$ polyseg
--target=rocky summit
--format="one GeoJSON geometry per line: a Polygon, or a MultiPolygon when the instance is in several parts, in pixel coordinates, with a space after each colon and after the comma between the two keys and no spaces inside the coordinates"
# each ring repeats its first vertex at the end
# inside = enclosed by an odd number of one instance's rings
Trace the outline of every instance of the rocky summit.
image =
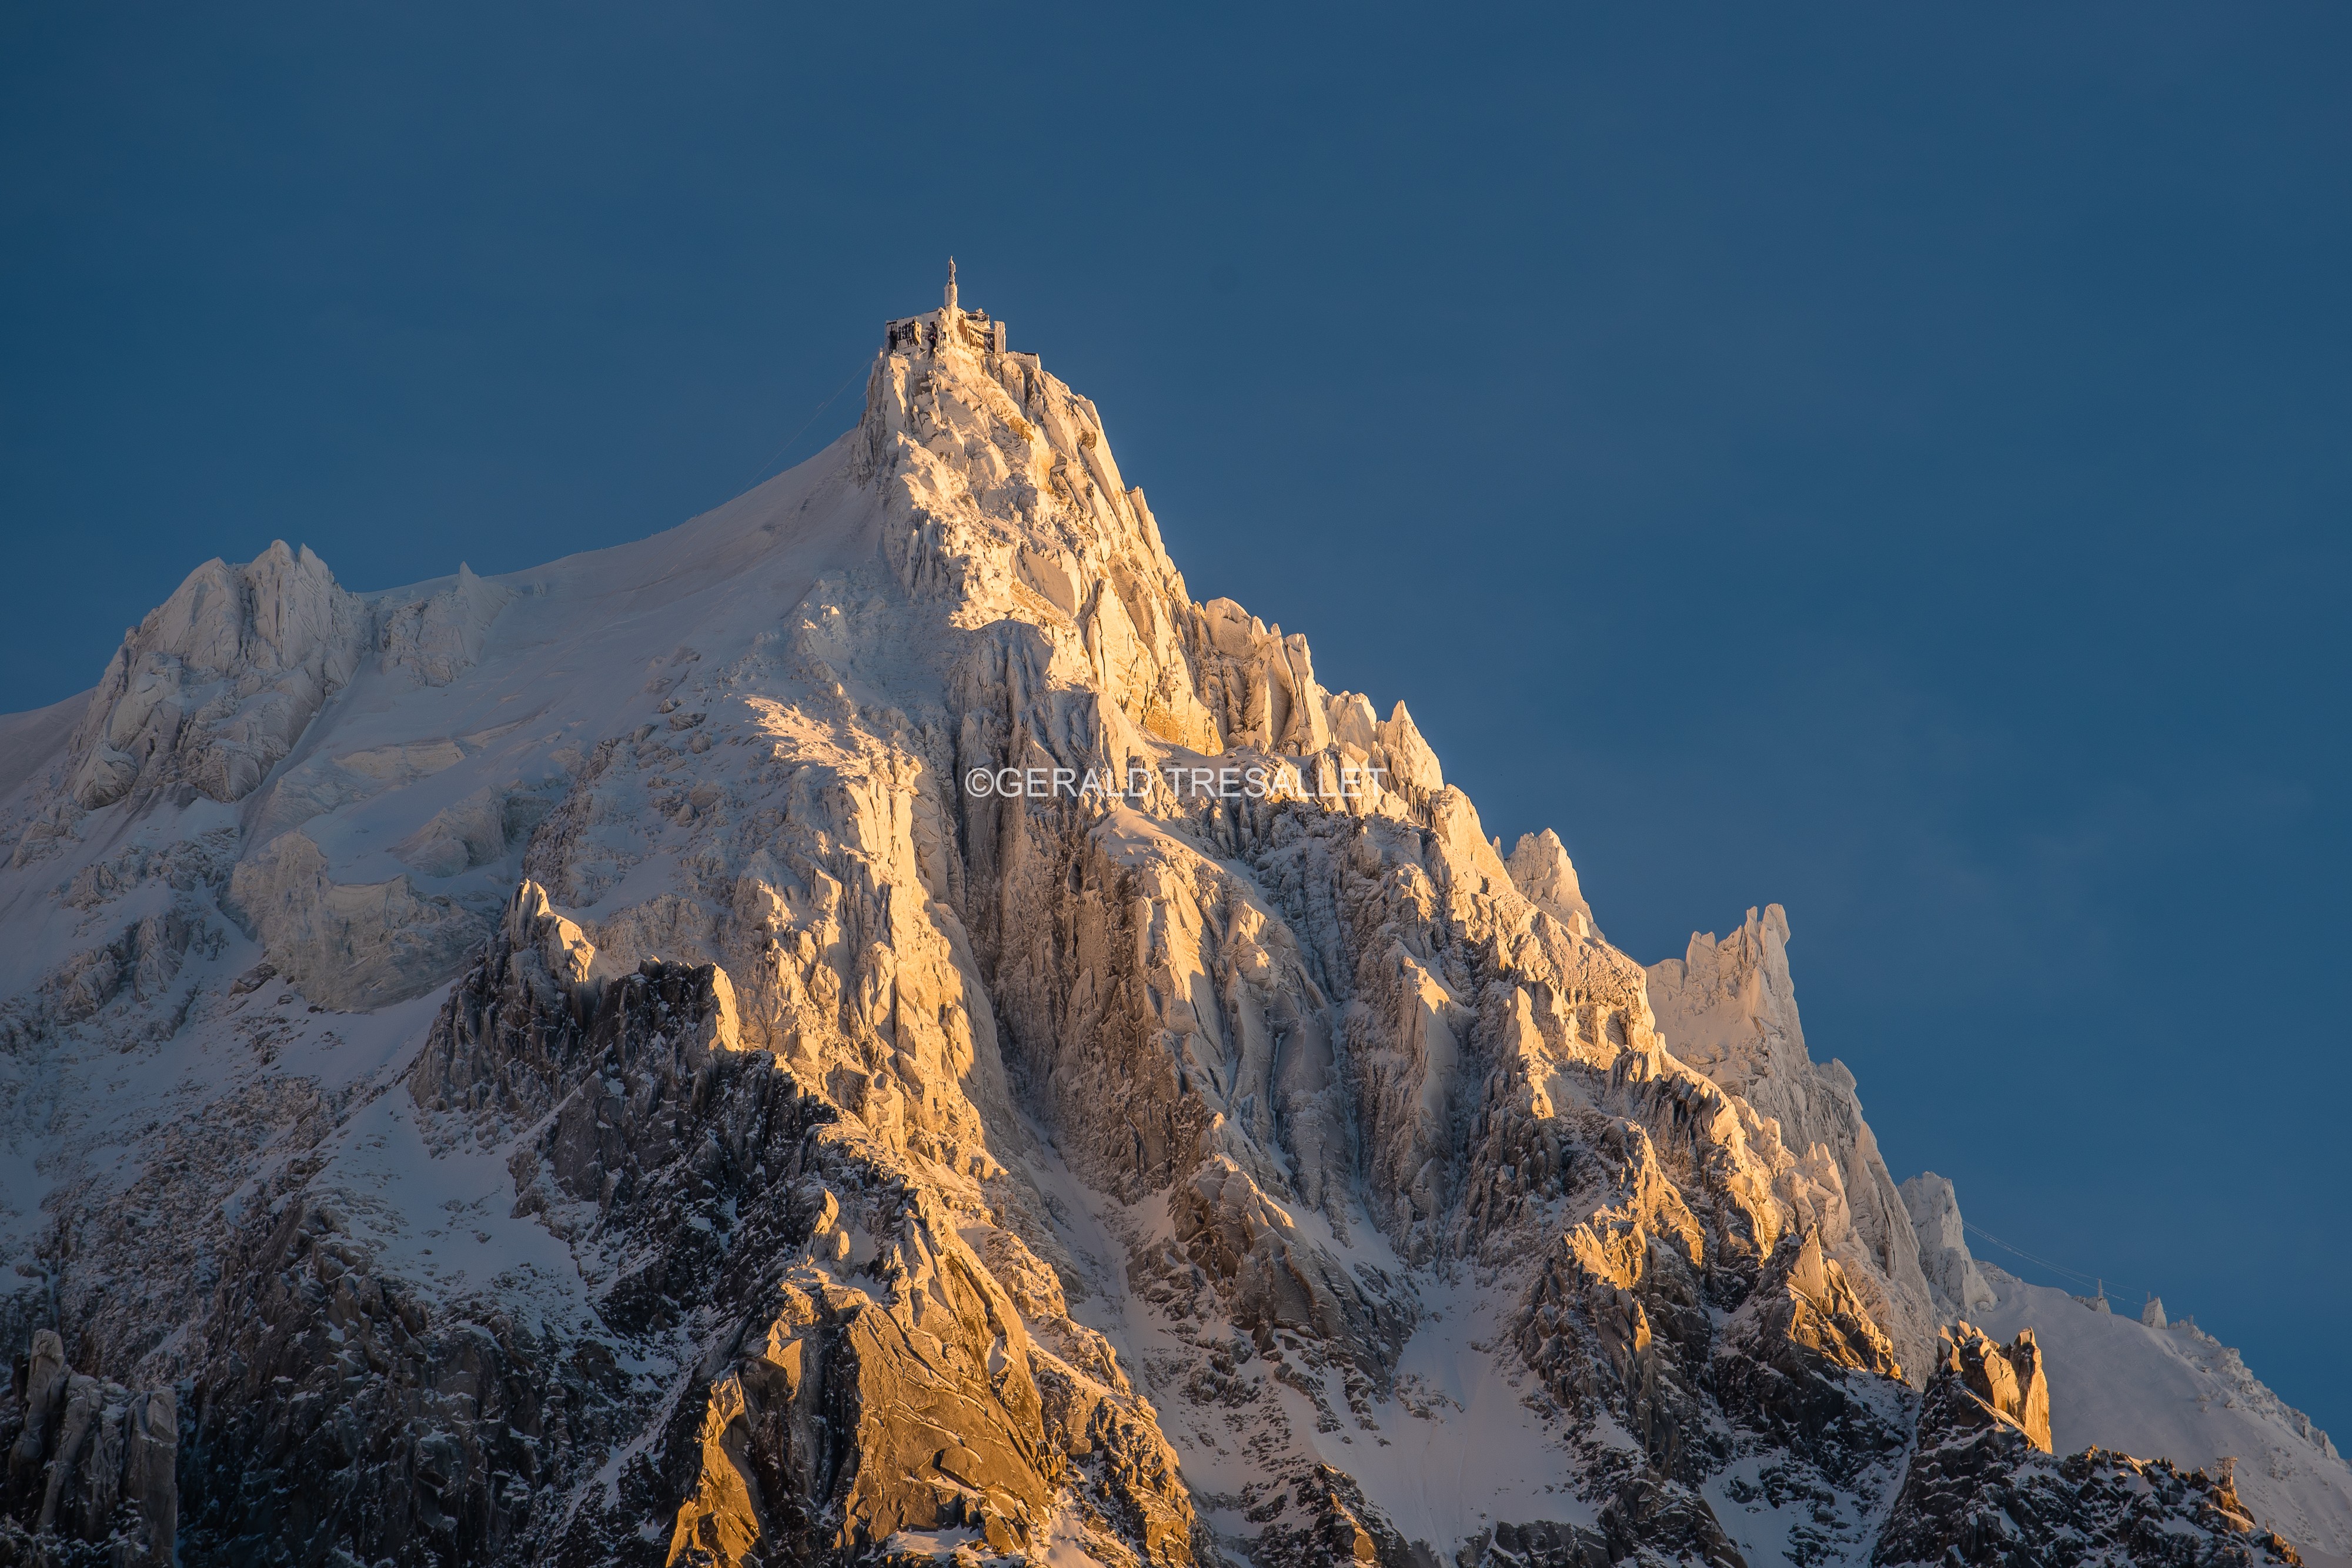
{"type": "Polygon", "coordinates": [[[517,573],[355,594],[306,548],[203,566],[127,636],[93,692],[0,725],[0,1334],[16,1368],[1,1413],[0,1563],[751,1565],[887,1563],[1595,1568],[1621,1563],[2249,1565],[2352,1555],[2352,1475],[2327,1439],[2193,1325],[2095,1312],[1972,1259],[1949,1182],[1893,1178],[1846,1069],[1807,1051],[1778,905],[1647,967],[1609,943],[1557,833],[1491,840],[1404,707],[1321,684],[1306,636],[1189,591],[1097,412],[950,287],[940,308],[886,324],[858,424],[815,458],[667,534],[517,573]]]}

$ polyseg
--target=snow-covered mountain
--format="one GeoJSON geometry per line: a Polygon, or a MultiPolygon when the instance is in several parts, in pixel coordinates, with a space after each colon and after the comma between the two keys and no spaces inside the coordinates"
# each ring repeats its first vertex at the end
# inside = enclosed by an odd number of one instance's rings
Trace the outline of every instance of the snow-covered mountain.
{"type": "Polygon", "coordinates": [[[2097,1315],[1973,1261],[1948,1182],[1893,1179],[1845,1068],[1806,1052],[1777,906],[1647,969],[1607,943],[1557,835],[1491,841],[1404,709],[1319,684],[1307,643],[1224,600],[1194,603],[1096,412],[950,288],[941,309],[887,324],[860,423],[814,460],[665,535],[519,573],[354,595],[307,549],[204,566],[130,634],[92,694],[0,722],[0,1334],[15,1357],[0,1562],[408,1563],[961,1561],[1091,1563],[2233,1563],[2352,1552],[2352,1471],[2212,1341],[2097,1315]]]}

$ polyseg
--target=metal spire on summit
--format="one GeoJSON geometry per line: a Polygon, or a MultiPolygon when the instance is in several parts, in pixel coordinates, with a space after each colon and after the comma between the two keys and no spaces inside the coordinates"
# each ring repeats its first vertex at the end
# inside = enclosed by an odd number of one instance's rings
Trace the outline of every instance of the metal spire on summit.
{"type": "Polygon", "coordinates": [[[935,352],[946,345],[960,344],[970,349],[999,354],[1006,352],[1004,322],[992,319],[984,309],[963,310],[960,308],[957,262],[951,255],[940,309],[886,322],[884,351],[935,352]]]}

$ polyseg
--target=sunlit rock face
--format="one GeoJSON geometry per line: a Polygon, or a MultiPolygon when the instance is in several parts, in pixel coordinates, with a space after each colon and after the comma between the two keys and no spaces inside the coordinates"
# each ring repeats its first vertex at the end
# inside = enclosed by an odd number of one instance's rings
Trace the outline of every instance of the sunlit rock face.
{"type": "MultiPolygon", "coordinates": [[[[1097,411],[955,298],[887,327],[858,425],[816,459],[664,536],[520,573],[353,596],[306,551],[205,569],[132,635],[72,732],[58,725],[5,808],[9,1149],[0,1324],[24,1367],[0,1431],[11,1453],[3,1551],[209,1563],[841,1563],[940,1558],[1066,1564],[1821,1563],[1980,1541],[1952,1511],[1955,1443],[2051,1440],[2038,1353],[1937,1338],[1983,1289],[1948,1189],[1895,1188],[1844,1068],[1807,1056],[1777,906],[1648,969],[1608,943],[1559,834],[1528,834],[1506,860],[1404,708],[1322,685],[1306,637],[1188,591],[1097,411]]],[[[2037,1500],[2059,1497],[2007,1448],[1984,1459],[2037,1500]]]]}

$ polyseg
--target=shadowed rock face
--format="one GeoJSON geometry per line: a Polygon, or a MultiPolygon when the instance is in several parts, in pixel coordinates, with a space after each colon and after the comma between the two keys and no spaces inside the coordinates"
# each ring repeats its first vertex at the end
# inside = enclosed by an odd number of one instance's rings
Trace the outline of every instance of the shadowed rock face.
{"type": "Polygon", "coordinates": [[[1954,1319],[1993,1304],[1996,1295],[1966,1246],[1965,1228],[1951,1181],[1929,1171],[1905,1181],[1899,1189],[1918,1240],[1920,1263],[1940,1314],[1954,1319]]]}
{"type": "MultiPolygon", "coordinates": [[[[534,1561],[563,1547],[564,1515],[547,1507],[543,1486],[604,1454],[654,1414],[604,1338],[581,1339],[485,1302],[462,1314],[429,1301],[354,1235],[352,1213],[297,1197],[226,1278],[213,1354],[198,1371],[189,1469],[200,1495],[183,1554],[198,1561],[323,1562],[340,1549],[366,1561],[534,1561]]],[[[679,1318],[691,1300],[740,1298],[755,1285],[726,1255],[723,1237],[686,1218],[734,1201],[740,1230],[787,1247],[796,1228],[788,1191],[753,1175],[762,1162],[787,1185],[815,1156],[810,1141],[831,1115],[761,1060],[713,1049],[722,1020],[712,969],[651,964],[611,985],[587,1008],[522,971],[501,936],[444,1009],[410,1082],[415,1092],[446,1092],[461,1082],[489,1118],[498,1105],[544,1104],[549,1124],[512,1145],[513,1202],[546,1201],[548,1189],[596,1192],[600,1211],[579,1221],[625,1228],[634,1243],[607,1300],[612,1320],[643,1335],[679,1318]],[[614,1140],[601,1146],[565,1140],[563,1113],[604,1063],[631,1075],[637,1092],[602,1123],[614,1140]],[[624,1177],[606,1187],[596,1163],[601,1153],[624,1177]]],[[[677,1484],[643,1463],[616,1480],[621,1495],[677,1484]]]]}
{"type": "Polygon", "coordinates": [[[1495,1526],[1472,1538],[1455,1556],[1456,1568],[1598,1568],[1619,1563],[1674,1562],[1707,1564],[1709,1568],[1748,1568],[1705,1501],[1688,1489],[1654,1475],[1632,1479],[1602,1508],[1593,1528],[1553,1522],[1495,1526]]]}
{"type": "Polygon", "coordinates": [[[0,1561],[88,1562],[168,1568],[174,1561],[179,1497],[176,1470],[178,1422],[175,1395],[169,1387],[142,1394],[68,1369],[59,1336],[45,1329],[35,1333],[16,1385],[5,1487],[11,1514],[0,1520],[0,1561]]]}
{"type": "Polygon", "coordinates": [[[281,541],[247,567],[231,567],[216,559],[198,568],[169,600],[124,638],[76,736],[69,798],[82,809],[100,809],[133,795],[183,789],[225,802],[245,798],[291,748],[328,699],[350,681],[369,641],[372,622],[363,604],[338,586],[323,562],[307,549],[290,551],[281,541]]]}
{"type": "Polygon", "coordinates": [[[1867,1314],[1839,1264],[1822,1254],[1817,1231],[1785,1239],[1767,1266],[1758,1289],[1727,1325],[1717,1351],[1714,1369],[1723,1406],[1749,1428],[1770,1435],[1791,1454],[1801,1456],[1835,1480],[1853,1485],[1900,1452],[1906,1437],[1895,1407],[1862,1396],[1860,1390],[1873,1383],[1899,1381],[1903,1375],[1885,1333],[1867,1314]]]}
{"type": "Polygon", "coordinates": [[[353,600],[307,554],[205,570],[129,643],[81,733],[0,809],[17,836],[7,894],[70,934],[26,996],[0,1002],[0,1043],[56,1106],[42,1218],[0,1312],[22,1370],[5,1409],[7,1550],[244,1565],[1037,1563],[1747,1564],[1755,1540],[1802,1564],[1867,1557],[1892,1510],[1917,1542],[1963,1542],[1968,1444],[2035,1509],[2107,1510],[1998,1448],[2049,1430],[2037,1352],[1932,1334],[1937,1291],[1969,1290],[1964,1242],[1941,1233],[1935,1285],[1844,1071],[1805,1055],[1778,908],[1649,971],[1605,942],[1558,835],[1529,835],[1507,863],[1404,709],[1321,686],[1305,638],[1186,591],[1141,493],[1122,481],[1095,407],[954,308],[893,324],[857,429],[817,462],[665,537],[518,578],[353,600]],[[115,1113],[105,1084],[183,1084],[115,1113]],[[1926,1368],[1933,1441],[1906,1473],[1926,1368]]]}
{"type": "Polygon", "coordinates": [[[1887,1170],[1862,1110],[1853,1077],[1840,1061],[1814,1063],[1807,1053],[1787,952],[1792,935],[1784,911],[1776,904],[1748,911],[1741,928],[1718,943],[1711,934],[1692,936],[1685,956],[1648,967],[1649,990],[1659,1025],[1681,1058],[1753,1106],[1829,1197],[1812,1215],[1828,1254],[1838,1260],[1904,1361],[1916,1365],[1927,1357],[1939,1305],[1921,1268],[1921,1251],[1906,1201],[1887,1170]]]}

